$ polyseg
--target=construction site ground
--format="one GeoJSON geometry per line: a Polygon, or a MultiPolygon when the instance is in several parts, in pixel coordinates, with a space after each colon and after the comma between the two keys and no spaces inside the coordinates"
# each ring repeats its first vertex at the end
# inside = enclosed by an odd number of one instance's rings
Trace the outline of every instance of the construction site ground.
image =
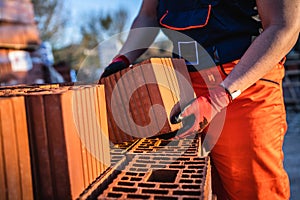
{"type": "Polygon", "coordinates": [[[287,113],[288,129],[287,133],[285,137],[285,140],[283,148],[285,155],[284,164],[290,179],[291,191],[291,200],[296,200],[300,199],[300,111],[295,110],[293,107],[287,107],[287,113]]]}

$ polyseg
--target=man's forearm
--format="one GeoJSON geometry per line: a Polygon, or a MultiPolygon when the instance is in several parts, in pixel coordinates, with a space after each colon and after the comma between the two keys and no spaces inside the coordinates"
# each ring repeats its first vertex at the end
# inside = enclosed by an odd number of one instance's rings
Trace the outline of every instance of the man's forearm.
{"type": "Polygon", "coordinates": [[[120,51],[120,54],[125,55],[132,64],[140,55],[142,55],[153,42],[158,33],[157,23],[156,20],[150,17],[146,16],[140,15],[135,20],[132,25],[131,30],[125,43],[120,51]]]}
{"type": "Polygon", "coordinates": [[[271,70],[291,49],[293,47],[297,40],[299,32],[294,29],[284,29],[279,26],[275,25],[271,26],[267,29],[259,36],[256,39],[251,45],[235,68],[223,82],[224,86],[231,92],[239,90],[243,91],[249,87],[271,70]]]}
{"type": "Polygon", "coordinates": [[[258,10],[263,26],[264,30],[250,46],[237,65],[234,69],[224,81],[223,85],[231,92],[239,90],[242,91],[246,89],[253,84],[267,73],[289,52],[296,42],[300,31],[300,0],[256,0],[258,10]]]}

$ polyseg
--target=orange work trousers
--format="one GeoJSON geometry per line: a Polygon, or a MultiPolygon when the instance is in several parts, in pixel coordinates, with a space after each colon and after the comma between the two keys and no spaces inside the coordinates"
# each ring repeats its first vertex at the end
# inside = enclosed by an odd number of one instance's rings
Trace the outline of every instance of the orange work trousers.
{"type": "MultiPolygon", "coordinates": [[[[285,108],[283,100],[282,81],[284,74],[284,65],[280,63],[264,77],[246,90],[227,107],[225,117],[223,128],[217,141],[210,153],[212,164],[212,181],[213,193],[217,195],[217,200],[229,199],[233,200],[278,199],[289,199],[290,194],[289,187],[289,180],[286,172],[283,166],[283,153],[282,149],[284,136],[287,128],[285,108]]],[[[190,72],[192,83],[197,96],[207,93],[207,90],[216,86],[221,82],[234,67],[238,61],[225,64],[206,70],[202,73],[196,72],[190,72]]],[[[212,120],[219,120],[219,114],[212,120]]],[[[211,134],[207,131],[206,135],[211,134]]]]}

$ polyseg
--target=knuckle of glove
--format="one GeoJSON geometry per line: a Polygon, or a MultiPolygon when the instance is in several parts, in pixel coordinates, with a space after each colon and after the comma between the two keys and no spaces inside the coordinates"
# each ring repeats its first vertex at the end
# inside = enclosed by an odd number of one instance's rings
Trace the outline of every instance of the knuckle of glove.
{"type": "Polygon", "coordinates": [[[106,67],[101,77],[102,78],[104,78],[113,74],[126,68],[127,67],[125,63],[121,61],[116,62],[112,63],[106,67]]]}

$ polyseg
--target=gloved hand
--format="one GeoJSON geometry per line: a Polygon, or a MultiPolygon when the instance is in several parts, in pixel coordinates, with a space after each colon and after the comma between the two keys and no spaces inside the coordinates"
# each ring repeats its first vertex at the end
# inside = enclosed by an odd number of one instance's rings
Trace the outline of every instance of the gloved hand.
{"type": "Polygon", "coordinates": [[[123,55],[118,55],[120,56],[115,57],[112,61],[105,69],[103,73],[100,78],[100,80],[108,76],[128,67],[129,67],[130,63],[127,57],[123,55]]]}
{"type": "Polygon", "coordinates": [[[180,107],[179,103],[174,106],[171,113],[171,123],[177,123],[182,122],[183,126],[178,132],[175,138],[177,139],[186,137],[193,133],[198,132],[202,132],[208,125],[215,116],[218,113],[229,104],[233,100],[229,92],[221,86],[219,86],[214,89],[211,89],[207,95],[208,96],[200,96],[195,99],[189,104],[185,107],[181,113],[179,113],[180,107]]]}

